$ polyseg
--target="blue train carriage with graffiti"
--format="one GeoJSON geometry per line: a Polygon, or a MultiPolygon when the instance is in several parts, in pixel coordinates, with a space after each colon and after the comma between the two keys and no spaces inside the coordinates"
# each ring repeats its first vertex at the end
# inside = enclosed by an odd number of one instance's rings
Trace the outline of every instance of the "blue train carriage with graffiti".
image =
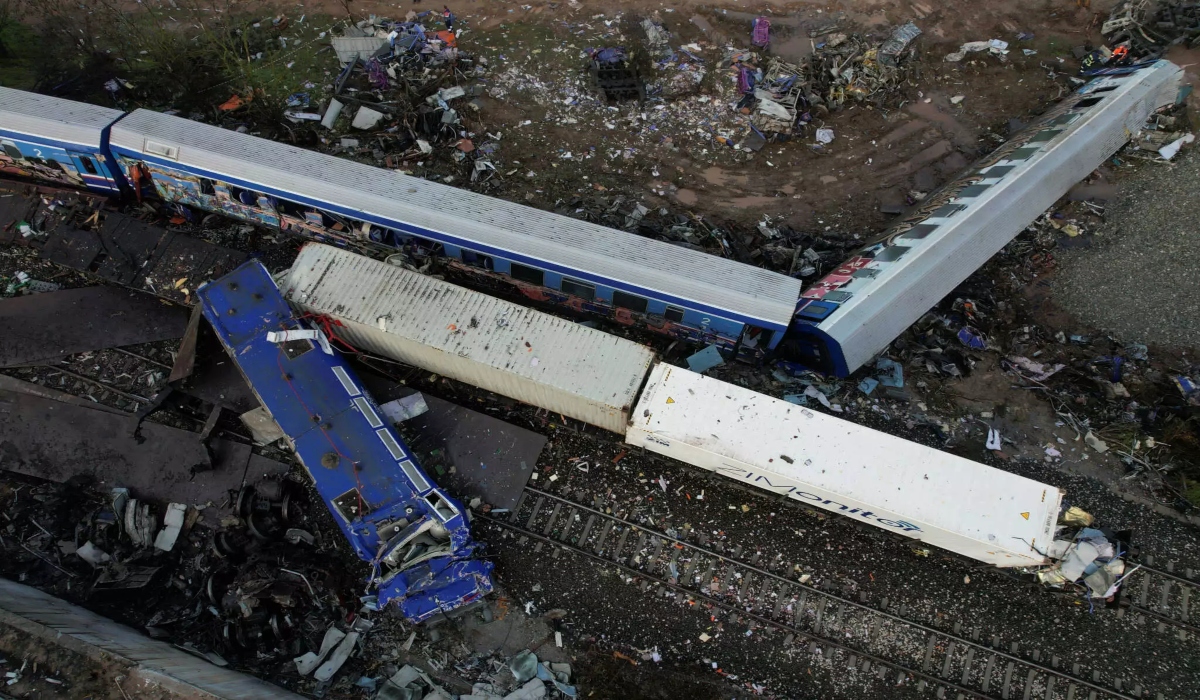
{"type": "Polygon", "coordinates": [[[1047,112],[1018,135],[969,167],[965,173],[925,199],[916,209],[837,268],[804,290],[795,310],[795,323],[781,350],[791,359],[831,374],[847,376],[887,347],[897,336],[953,290],[1075,185],[1119,149],[1157,110],[1180,100],[1180,68],[1166,61],[1153,61],[1098,77],[1047,112]]]}
{"type": "Polygon", "coordinates": [[[719,344],[729,353],[759,356],[776,348],[788,326],[802,285],[796,279],[719,257],[440,184],[148,110],[136,110],[120,121],[112,131],[111,148],[125,174],[152,181],[158,195],[166,200],[268,226],[319,241],[377,255],[403,251],[419,261],[435,256],[459,275],[482,286],[508,285],[529,298],[696,342],[719,344]]]}
{"type": "Polygon", "coordinates": [[[298,457],[356,555],[372,566],[367,592],[377,595],[379,607],[395,603],[410,622],[423,622],[463,609],[492,592],[491,563],[478,559],[480,545],[471,539],[467,510],[430,480],[400,437],[386,421],[345,360],[330,347],[324,335],[295,317],[264,266],[251,260],[225,276],[199,288],[203,313],[261,402],[288,437],[298,457]]]}
{"type": "Polygon", "coordinates": [[[30,179],[75,187],[83,187],[106,196],[121,195],[124,181],[106,145],[109,127],[125,114],[121,111],[23,91],[0,87],[0,173],[13,177],[30,179]]]}

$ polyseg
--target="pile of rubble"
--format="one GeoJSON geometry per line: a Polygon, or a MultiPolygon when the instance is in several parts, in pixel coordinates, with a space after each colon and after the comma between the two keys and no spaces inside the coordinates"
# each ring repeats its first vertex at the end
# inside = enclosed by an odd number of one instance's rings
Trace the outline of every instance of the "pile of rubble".
{"type": "Polygon", "coordinates": [[[1125,0],[1114,7],[1100,30],[1110,44],[1119,45],[1127,41],[1135,56],[1157,56],[1171,46],[1178,45],[1194,48],[1200,46],[1200,3],[1181,0],[1125,0]]]}
{"type": "Polygon", "coordinates": [[[1035,575],[1040,584],[1053,588],[1073,592],[1092,600],[1114,601],[1123,582],[1137,567],[1127,570],[1125,558],[1129,553],[1131,531],[1115,532],[1108,528],[1094,527],[1094,517],[1078,507],[1070,507],[1060,515],[1055,539],[1045,553],[1055,563],[1050,566],[1027,572],[1035,575]]]}
{"type": "Polygon", "coordinates": [[[486,59],[475,57],[458,49],[458,38],[467,31],[460,24],[453,30],[424,23],[432,16],[441,20],[441,14],[410,12],[403,22],[374,16],[344,28],[343,35],[330,38],[341,68],[327,98],[317,103],[309,93],[297,93],[289,97],[286,118],[294,123],[317,122],[331,135],[344,134],[336,139],[321,135],[322,151],[367,161],[384,168],[407,169],[411,162],[431,154],[436,143],[455,148],[455,160],[470,163],[469,177],[472,182],[490,179],[496,170],[489,157],[499,147],[498,138],[490,138],[476,147],[473,133],[463,126],[464,110],[477,110],[481,107],[475,97],[483,93],[480,84],[462,86],[487,74],[486,59]],[[350,116],[347,129],[343,116],[350,116]]]}

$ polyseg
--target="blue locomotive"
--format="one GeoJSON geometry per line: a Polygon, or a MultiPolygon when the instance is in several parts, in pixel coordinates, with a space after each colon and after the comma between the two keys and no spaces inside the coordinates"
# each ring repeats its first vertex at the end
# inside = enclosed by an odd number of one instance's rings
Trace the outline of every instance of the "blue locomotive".
{"type": "Polygon", "coordinates": [[[319,329],[310,329],[294,315],[266,269],[256,261],[249,261],[227,275],[197,290],[203,314],[259,399],[283,430],[341,531],[357,555],[373,567],[368,587],[381,607],[395,603],[408,620],[419,623],[473,604],[492,590],[491,563],[477,558],[479,546],[470,536],[467,511],[428,478],[398,434],[391,427],[341,355],[333,351],[319,329]]]}

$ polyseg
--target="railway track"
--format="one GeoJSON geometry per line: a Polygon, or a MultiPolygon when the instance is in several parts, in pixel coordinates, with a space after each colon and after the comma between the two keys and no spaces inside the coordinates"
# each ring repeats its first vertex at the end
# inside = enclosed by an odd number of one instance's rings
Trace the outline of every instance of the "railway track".
{"type": "Polygon", "coordinates": [[[1154,562],[1153,555],[1143,555],[1138,561],[1140,566],[1125,584],[1129,610],[1143,615],[1157,623],[1160,632],[1169,627],[1177,631],[1181,639],[1186,639],[1189,634],[1200,639],[1200,613],[1197,609],[1200,605],[1200,581],[1195,570],[1189,569],[1177,573],[1173,562],[1168,562],[1163,569],[1151,567],[1154,562]]]}
{"type": "Polygon", "coordinates": [[[707,547],[701,532],[693,542],[632,523],[617,513],[610,513],[528,486],[512,512],[483,516],[483,520],[536,543],[535,551],[554,546],[588,559],[617,567],[640,585],[644,592],[698,602],[726,611],[726,622],[755,622],[782,632],[785,646],[797,646],[883,680],[911,686],[938,698],[1080,700],[1143,699],[1165,700],[1165,696],[1122,678],[1106,678],[1104,672],[1013,644],[1003,647],[998,635],[986,640],[978,628],[969,629],[957,622],[950,631],[907,619],[905,607],[884,599],[876,605],[837,587],[811,585],[792,563],[766,559],[758,551],[745,560],[740,547],[723,554],[707,547]]]}

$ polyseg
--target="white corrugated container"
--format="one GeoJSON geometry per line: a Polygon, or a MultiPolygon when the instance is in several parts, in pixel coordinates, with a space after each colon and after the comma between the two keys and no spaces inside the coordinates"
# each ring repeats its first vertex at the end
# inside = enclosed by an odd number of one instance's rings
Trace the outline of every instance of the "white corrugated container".
{"type": "Polygon", "coordinates": [[[322,244],[306,245],[280,286],[285,298],[303,311],[329,316],[345,325],[335,332],[354,346],[622,434],[637,394],[655,356],[650,349],[619,337],[379,261],[322,244]]]}
{"type": "Polygon", "coordinates": [[[660,363],[655,367],[637,405],[625,441],[765,489],[999,567],[1040,565],[1048,561],[1035,550],[1044,550],[1051,542],[1063,494],[1060,489],[682,369],[660,363]]]}

